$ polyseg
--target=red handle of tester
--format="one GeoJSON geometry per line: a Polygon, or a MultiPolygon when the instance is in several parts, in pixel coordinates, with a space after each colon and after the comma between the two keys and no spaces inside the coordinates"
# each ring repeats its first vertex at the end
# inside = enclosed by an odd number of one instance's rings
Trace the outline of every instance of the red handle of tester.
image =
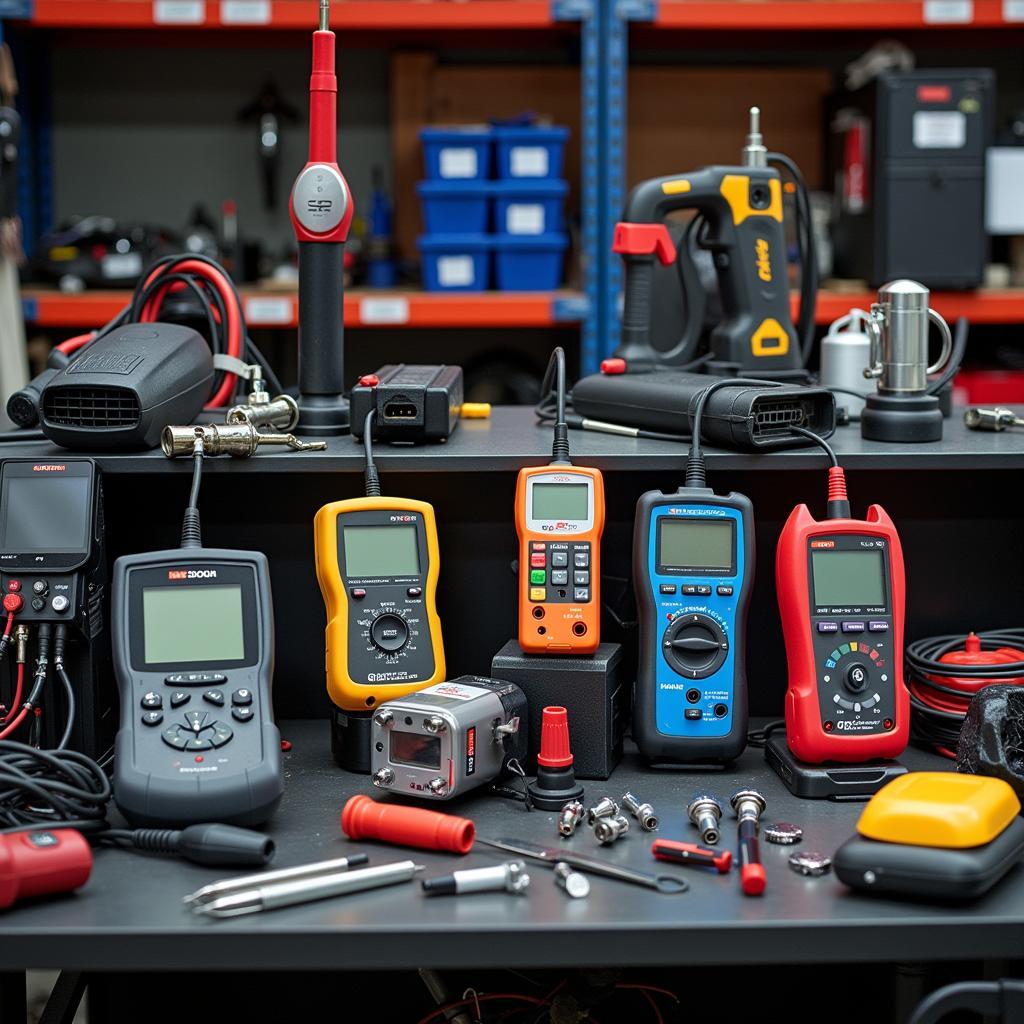
{"type": "Polygon", "coordinates": [[[379,803],[364,795],[351,797],[343,809],[341,817],[341,829],[351,840],[374,839],[393,844],[431,850],[440,850],[462,854],[469,853],[475,838],[475,826],[471,820],[426,809],[379,803]]]}
{"type": "Polygon", "coordinates": [[[741,819],[738,826],[738,835],[741,889],[746,896],[758,896],[764,892],[766,885],[766,871],[760,860],[759,840],[757,834],[757,822],[752,819],[741,819]]]}
{"type": "Polygon", "coordinates": [[[69,892],[83,885],[90,877],[93,861],[91,848],[80,832],[72,829],[60,829],[13,833],[0,836],[0,911],[20,900],[54,893],[69,892]]]}
{"type": "Polygon", "coordinates": [[[652,854],[656,859],[690,866],[702,866],[713,867],[720,873],[728,873],[732,866],[732,854],[728,850],[718,851],[702,845],[659,839],[652,843],[652,854]]]}

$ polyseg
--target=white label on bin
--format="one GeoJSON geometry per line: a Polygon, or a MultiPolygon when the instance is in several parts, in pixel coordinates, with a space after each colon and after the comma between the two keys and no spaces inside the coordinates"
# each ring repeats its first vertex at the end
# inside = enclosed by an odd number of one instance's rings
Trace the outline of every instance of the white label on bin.
{"type": "Polygon", "coordinates": [[[970,24],[973,20],[973,0],[924,0],[923,9],[923,19],[926,24],[970,24]]]}
{"type": "Polygon", "coordinates": [[[1003,20],[1009,23],[1020,22],[1024,21],[1024,0],[1004,0],[1003,5],[1003,20]]]}
{"type": "Polygon", "coordinates": [[[505,231],[509,234],[524,235],[536,235],[545,233],[545,207],[541,204],[518,204],[514,203],[507,206],[505,231]]]}
{"type": "Polygon", "coordinates": [[[404,324],[410,321],[409,301],[402,297],[389,297],[381,298],[361,297],[359,304],[359,320],[363,325],[404,324]]]}
{"type": "Polygon", "coordinates": [[[438,280],[442,287],[463,287],[473,285],[475,278],[473,257],[468,255],[451,255],[438,258],[438,280]]]}
{"type": "Polygon", "coordinates": [[[476,178],[478,171],[477,151],[473,148],[468,147],[462,148],[447,147],[440,150],[440,177],[445,178],[468,179],[476,178]]]}
{"type": "Polygon", "coordinates": [[[959,111],[919,111],[914,113],[912,131],[914,147],[922,149],[962,149],[966,143],[966,115],[959,111]]]}
{"type": "Polygon", "coordinates": [[[125,254],[115,253],[106,254],[102,257],[100,268],[102,277],[109,280],[116,280],[139,275],[143,272],[143,263],[141,254],[137,252],[130,252],[125,254]]]}
{"type": "Polygon", "coordinates": [[[285,296],[258,296],[244,298],[244,310],[246,321],[251,325],[290,325],[293,321],[293,311],[292,298],[285,296]]]}
{"type": "Polygon", "coordinates": [[[223,25],[265,25],[271,22],[271,11],[270,0],[222,0],[220,11],[220,20],[223,25]]]}
{"type": "Polygon", "coordinates": [[[512,177],[546,177],[549,172],[549,157],[548,148],[541,146],[516,146],[511,149],[510,158],[510,172],[512,177]]]}
{"type": "Polygon", "coordinates": [[[202,24],[205,19],[205,0],[154,0],[153,7],[153,24],[202,24]]]}

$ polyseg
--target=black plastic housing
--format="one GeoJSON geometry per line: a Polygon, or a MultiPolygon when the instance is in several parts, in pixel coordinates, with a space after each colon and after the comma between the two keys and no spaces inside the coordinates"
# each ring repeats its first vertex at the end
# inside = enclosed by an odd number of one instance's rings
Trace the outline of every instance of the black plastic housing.
{"type": "MultiPolygon", "coordinates": [[[[705,407],[702,422],[702,439],[710,445],[748,451],[801,447],[811,442],[790,433],[788,427],[797,424],[827,439],[834,433],[836,424],[835,397],[827,389],[794,384],[756,386],[739,384],[713,392],[705,407]]],[[[574,412],[589,419],[687,436],[692,430],[692,416],[700,393],[721,378],[709,375],[671,371],[656,371],[648,373],[596,374],[582,378],[571,391],[574,412]]]]}
{"type": "Polygon", "coordinates": [[[212,389],[214,374],[212,353],[206,341],[192,328],[164,323],[130,324],[114,330],[83,348],[78,356],[48,382],[41,393],[40,424],[43,433],[56,444],[75,450],[157,448],[163,428],[171,424],[189,424],[195,421],[212,389]]]}
{"type": "Polygon", "coordinates": [[[765,744],[765,759],[782,780],[789,791],[798,797],[806,799],[828,799],[836,802],[866,801],[896,777],[907,773],[907,768],[896,760],[882,759],[861,764],[810,764],[797,760],[786,744],[784,736],[771,736],[765,744]]]}
{"type": "Polygon", "coordinates": [[[446,441],[458,423],[464,393],[462,367],[455,365],[425,365],[400,363],[382,366],[372,374],[363,376],[351,392],[351,431],[354,438],[361,441],[366,416],[372,408],[376,410],[373,439],[386,442],[415,442],[446,441]],[[374,377],[378,383],[369,383],[374,377]]]}

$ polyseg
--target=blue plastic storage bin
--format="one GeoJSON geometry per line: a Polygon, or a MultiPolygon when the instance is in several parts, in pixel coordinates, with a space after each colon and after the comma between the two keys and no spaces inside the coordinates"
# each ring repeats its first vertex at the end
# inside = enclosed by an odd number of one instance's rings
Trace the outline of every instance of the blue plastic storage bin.
{"type": "Polygon", "coordinates": [[[489,225],[491,183],[479,181],[441,180],[429,180],[417,183],[416,189],[422,203],[424,224],[427,234],[481,234],[487,232],[489,225]]]}
{"type": "Polygon", "coordinates": [[[496,149],[497,170],[496,177],[500,179],[559,179],[563,174],[565,144],[569,135],[568,128],[560,126],[512,127],[495,127],[493,133],[496,149]]]}
{"type": "Polygon", "coordinates": [[[471,125],[473,126],[425,127],[420,130],[420,137],[423,144],[427,178],[435,180],[486,180],[491,176],[492,152],[492,129],[486,125],[471,125]]]}
{"type": "Polygon", "coordinates": [[[532,236],[564,232],[564,203],[568,190],[568,184],[564,180],[522,179],[492,182],[490,186],[495,200],[495,229],[498,234],[523,235],[532,236]]]}
{"type": "Polygon", "coordinates": [[[422,273],[424,288],[428,291],[463,292],[477,292],[490,288],[492,239],[483,235],[426,235],[420,237],[417,243],[422,259],[422,273]]]}
{"type": "Polygon", "coordinates": [[[496,287],[502,291],[551,291],[561,286],[565,252],[568,247],[568,237],[564,234],[549,234],[537,236],[501,234],[493,237],[492,244],[495,255],[496,287]]]}

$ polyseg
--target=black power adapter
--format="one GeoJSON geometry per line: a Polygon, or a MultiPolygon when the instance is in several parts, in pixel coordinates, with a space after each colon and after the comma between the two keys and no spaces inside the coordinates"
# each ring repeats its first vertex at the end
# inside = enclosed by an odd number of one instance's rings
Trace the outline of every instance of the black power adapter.
{"type": "Polygon", "coordinates": [[[454,365],[426,365],[401,363],[384,365],[373,373],[362,376],[351,392],[351,428],[353,437],[361,441],[366,415],[374,409],[374,441],[416,443],[447,440],[458,422],[464,393],[462,368],[454,365]]]}

